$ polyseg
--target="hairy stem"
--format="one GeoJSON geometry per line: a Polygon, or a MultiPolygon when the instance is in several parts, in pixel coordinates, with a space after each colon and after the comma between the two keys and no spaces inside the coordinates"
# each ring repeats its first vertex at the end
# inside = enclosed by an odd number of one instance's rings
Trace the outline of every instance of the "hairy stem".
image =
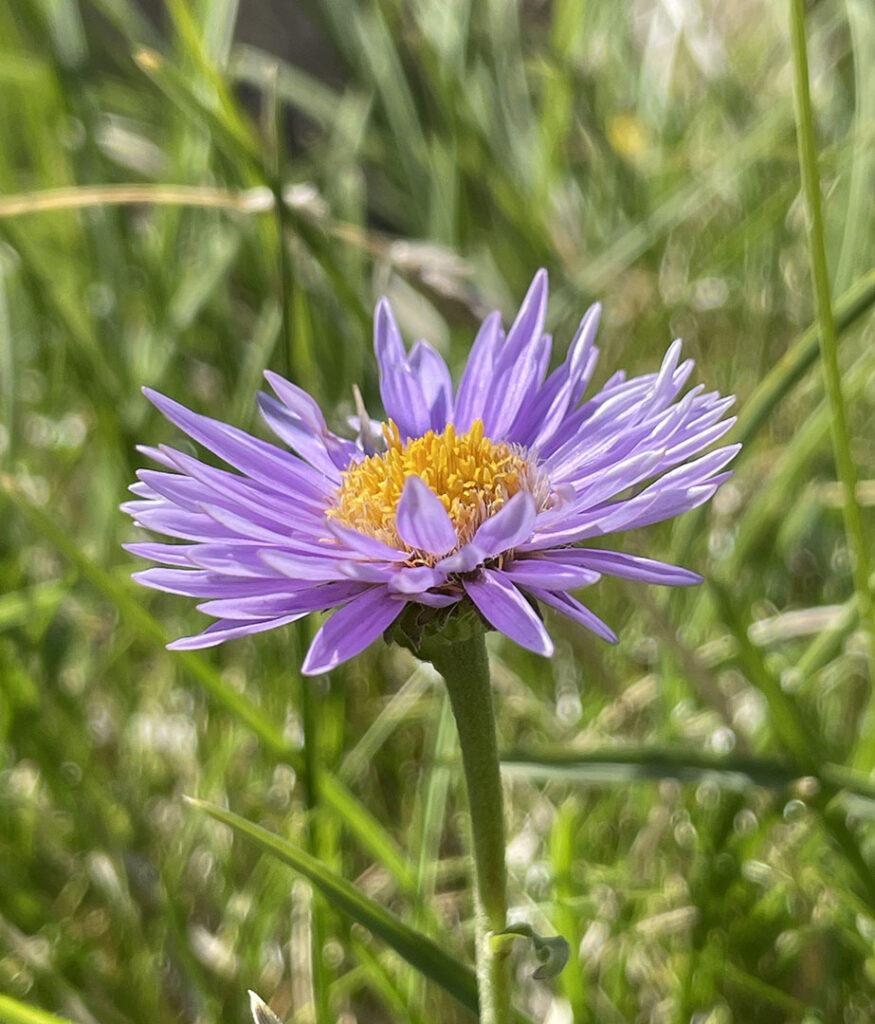
{"type": "Polygon", "coordinates": [[[483,632],[479,630],[467,639],[429,645],[428,657],[445,680],[458,730],[469,803],[475,868],[476,956],[481,1024],[504,1024],[511,1020],[510,980],[506,954],[491,947],[490,934],[505,929],[507,912],[504,818],[502,792],[488,661],[483,632]]]}

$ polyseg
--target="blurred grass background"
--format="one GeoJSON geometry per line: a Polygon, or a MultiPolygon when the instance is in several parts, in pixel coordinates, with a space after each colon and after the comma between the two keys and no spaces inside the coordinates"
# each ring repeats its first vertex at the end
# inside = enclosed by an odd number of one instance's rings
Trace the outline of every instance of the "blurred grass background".
{"type": "MultiPolygon", "coordinates": [[[[472,1015],[282,865],[182,801],[190,793],[223,805],[293,842],[464,961],[470,956],[470,913],[455,736],[441,685],[403,651],[377,647],[327,678],[303,681],[296,670],[312,624],[186,656],[167,654],[162,643],[203,626],[192,602],[144,591],[129,580],[131,525],[116,509],[141,462],[134,444],[177,440],[138,391],[146,383],[210,414],[259,431],[253,395],[267,366],[313,391],[335,425],[352,412],[353,381],[378,409],[369,320],[376,296],[389,295],[408,341],[426,335],[461,368],[480,315],[498,306],[510,317],[538,265],[551,271],[550,327],[562,352],[588,303],[604,302],[599,374],[652,369],[674,335],[698,361],[697,380],[740,397],[738,472],[705,512],[624,538],[626,550],[680,560],[709,576],[709,585],[680,593],[605,581],[586,596],[623,638],[614,650],[568,622],[550,617],[559,652],[548,662],[497,641],[492,646],[502,745],[508,752],[511,894],[516,917],[572,943],[571,963],[553,983],[531,981],[532,958],[518,951],[518,1003],[539,1022],[864,1023],[875,1019],[874,739],[865,630],[857,620],[819,367],[794,128],[788,10],[767,0],[677,2],[396,0],[289,5],[229,0],[19,0],[0,8],[0,776],[0,1020],[37,1022],[35,1006],[85,1024],[246,1021],[252,987],[288,1022],[463,1022],[472,1015]]],[[[871,537],[875,454],[873,408],[875,8],[865,0],[813,4],[807,34],[844,388],[866,526],[871,537]]]]}

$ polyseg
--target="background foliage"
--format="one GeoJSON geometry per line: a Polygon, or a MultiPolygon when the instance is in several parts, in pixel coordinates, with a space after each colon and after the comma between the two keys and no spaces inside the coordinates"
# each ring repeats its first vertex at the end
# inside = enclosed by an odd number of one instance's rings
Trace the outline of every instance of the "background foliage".
{"type": "MultiPolygon", "coordinates": [[[[326,3],[285,13],[259,0],[170,0],[149,16],[131,0],[20,0],[0,7],[0,954],[0,1020],[43,1022],[33,1006],[88,1024],[245,1021],[252,987],[287,1021],[466,1021],[470,1011],[406,964],[410,935],[386,944],[276,858],[181,800],[195,794],[265,827],[427,936],[446,954],[444,982],[468,956],[470,912],[454,730],[441,685],[402,650],[377,647],[327,678],[303,681],[296,670],[311,624],[200,654],[168,655],[162,643],[202,625],[190,602],[137,589],[120,543],[134,535],[117,506],[142,459],[134,444],[176,440],[138,391],[146,383],[213,415],[258,430],[253,396],[266,366],[311,389],[338,425],[352,410],[352,382],[378,407],[369,331],[374,298],[388,293],[408,339],[427,335],[460,368],[480,314],[496,306],[511,314],[538,265],[551,271],[550,323],[561,354],[588,303],[604,301],[600,372],[652,369],[672,336],[682,335],[705,384],[740,396],[738,473],[705,512],[628,538],[627,549],[683,562],[708,574],[708,586],[678,593],[605,581],[587,596],[623,638],[615,650],[556,617],[557,656],[548,662],[497,641],[492,648],[510,811],[511,894],[516,918],[571,941],[571,963],[554,983],[532,981],[532,960],[519,950],[518,1001],[536,1021],[865,1022],[875,1018],[872,675],[854,605],[819,368],[794,129],[788,11],[766,0],[509,3],[432,0],[326,3]],[[244,42],[292,20],[295,64],[244,42]]],[[[866,525],[872,535],[874,354],[872,346],[875,10],[866,0],[814,4],[808,30],[826,225],[845,391],[866,525]]]]}

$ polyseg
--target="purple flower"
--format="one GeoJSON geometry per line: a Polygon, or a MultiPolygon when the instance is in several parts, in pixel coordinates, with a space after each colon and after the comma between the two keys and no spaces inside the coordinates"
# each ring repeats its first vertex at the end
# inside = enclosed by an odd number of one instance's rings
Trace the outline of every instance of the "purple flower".
{"type": "Polygon", "coordinates": [[[137,499],[122,506],[140,526],[184,543],[131,543],[129,551],[165,565],[134,574],[140,583],[203,600],[197,608],[217,620],[202,633],[170,644],[175,649],[201,648],[289,623],[312,612],[337,608],[318,631],[302,668],[306,674],[325,672],[362,651],[412,604],[427,617],[456,605],[476,608],[485,621],[531,651],[550,656],[553,646],[537,609],[539,601],[560,611],[610,642],[617,640],[608,626],[571,594],[607,574],[651,583],[689,585],[701,579],[686,569],[581,542],[671,518],[712,497],[739,445],[703,452],[734,424],[723,416],[733,400],[697,386],[679,398],[694,364],[680,361],[680,342],[672,343],[657,373],[631,378],[617,372],[594,396],[582,401],[598,355],[594,340],[600,309],[594,305],[584,317],[563,362],[548,375],[552,338],[544,333],[548,275],[539,270],[507,336],[496,312],[483,322],[457,389],[440,354],[424,340],[407,350],[385,299],[376,308],[375,343],[386,422],[355,419],[356,441],[331,433],[317,403],[297,386],[269,371],[266,376],[277,397],[259,394],[259,407],[269,427],[288,447],[279,448],[149,390],[145,393],[171,422],[238,472],[215,468],[170,447],[140,449],[164,470],[142,470],[132,489],[137,499]]]}

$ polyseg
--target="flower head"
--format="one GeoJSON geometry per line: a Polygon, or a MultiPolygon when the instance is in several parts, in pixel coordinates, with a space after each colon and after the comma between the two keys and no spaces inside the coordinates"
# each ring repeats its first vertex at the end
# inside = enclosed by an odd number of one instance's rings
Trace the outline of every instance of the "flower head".
{"type": "Polygon", "coordinates": [[[143,470],[132,489],[138,498],[123,506],[141,526],[185,542],[128,544],[137,555],[165,564],[136,574],[142,584],[204,600],[198,608],[217,620],[201,634],[173,642],[171,648],[199,648],[289,623],[312,612],[337,608],[318,631],[302,668],[308,674],[324,672],[358,653],[403,615],[420,624],[467,609],[526,648],[548,656],[553,646],[538,611],[539,602],[557,609],[611,642],[614,633],[571,593],[608,574],[652,583],[688,585],[701,578],[685,569],[582,542],[666,519],[703,503],[717,490],[738,444],[706,451],[735,421],[722,418],[733,401],[697,386],[679,398],[694,364],[680,361],[680,342],[672,343],[657,373],[628,379],[618,372],[593,397],[583,400],[596,360],[597,305],[586,313],[562,363],[548,375],[552,338],[543,333],[547,294],[546,272],[539,271],[507,336],[496,313],[484,320],[457,389],[440,354],[423,340],[407,352],[386,300],[377,305],[374,335],[386,421],[377,425],[361,411],[355,441],[333,434],[316,402],[297,386],[269,371],[266,376],[277,397],[259,394],[260,409],[269,427],[288,447],[277,447],[148,390],[146,394],[175,425],[238,471],[219,470],[168,446],[141,449],[165,470],[143,470]]]}

